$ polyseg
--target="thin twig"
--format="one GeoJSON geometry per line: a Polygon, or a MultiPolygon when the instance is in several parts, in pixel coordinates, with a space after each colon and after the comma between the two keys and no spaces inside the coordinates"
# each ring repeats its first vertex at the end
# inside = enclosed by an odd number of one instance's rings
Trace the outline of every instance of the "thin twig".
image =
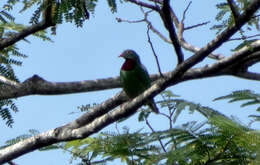
{"type": "Polygon", "coordinates": [[[257,35],[247,36],[246,36],[238,38],[232,38],[227,41],[243,40],[251,38],[254,38],[260,36],[260,34],[255,34],[257,35]]]}
{"type": "Polygon", "coordinates": [[[120,132],[118,128],[118,122],[115,122],[115,128],[118,134],[120,135],[120,132]]]}
{"type": "Polygon", "coordinates": [[[168,101],[170,100],[166,101],[167,100],[163,94],[161,94],[161,98],[162,97],[164,102],[167,102],[167,106],[169,114],[170,115],[165,115],[169,120],[169,124],[170,128],[168,129],[172,129],[173,128],[173,124],[172,117],[176,109],[174,107],[172,111],[172,108],[170,106],[169,102],[168,101]]]}
{"type": "Polygon", "coordinates": [[[179,37],[178,35],[179,38],[177,39],[179,39],[183,38],[184,26],[184,21],[186,16],[186,12],[187,12],[192,2],[190,1],[186,8],[185,9],[183,13],[182,19],[180,23],[179,23],[177,27],[178,27],[179,33],[179,37]]]}
{"type": "MultiPolygon", "coordinates": [[[[155,131],[150,124],[147,118],[145,120],[147,125],[151,130],[154,134],[155,132],[155,131]]],[[[160,144],[164,152],[166,153],[167,151],[164,146],[160,138],[158,137],[160,136],[157,137],[160,144]]]]}
{"type": "Polygon", "coordinates": [[[146,19],[145,22],[148,22],[146,23],[150,25],[150,29],[156,34],[164,41],[170,44],[172,44],[172,42],[160,32],[156,29],[148,19],[146,19]]]}
{"type": "Polygon", "coordinates": [[[122,22],[133,23],[138,23],[146,21],[144,19],[136,20],[132,20],[134,21],[122,19],[118,17],[116,17],[117,22],[120,22],[118,23],[122,22]]]}
{"type": "Polygon", "coordinates": [[[150,29],[156,34],[163,40],[166,42],[171,44],[171,41],[160,32],[153,26],[151,21],[148,20],[148,15],[150,12],[151,11],[146,12],[144,11],[142,7],[141,6],[141,10],[144,15],[144,20],[147,24],[148,26],[149,24],[149,29],[150,29]]]}
{"type": "Polygon", "coordinates": [[[205,21],[207,22],[204,22],[194,25],[186,27],[184,27],[184,31],[187,30],[188,30],[199,27],[199,26],[203,26],[211,22],[209,21],[205,21]]]}
{"type": "Polygon", "coordinates": [[[156,61],[157,66],[158,70],[159,73],[162,78],[163,76],[163,74],[162,74],[159,62],[157,54],[155,52],[152,42],[150,38],[149,32],[150,28],[150,26],[148,23],[147,27],[147,31],[148,43],[149,43],[151,48],[156,61]]]}
{"type": "Polygon", "coordinates": [[[183,24],[185,19],[186,13],[188,10],[192,2],[193,1],[190,1],[183,13],[183,16],[181,21],[183,24]]]}

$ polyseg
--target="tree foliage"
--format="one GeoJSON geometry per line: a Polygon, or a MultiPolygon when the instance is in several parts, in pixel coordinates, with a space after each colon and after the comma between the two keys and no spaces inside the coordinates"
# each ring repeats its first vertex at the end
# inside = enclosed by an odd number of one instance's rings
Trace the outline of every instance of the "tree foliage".
{"type": "MultiPolygon", "coordinates": [[[[226,2],[221,2],[216,5],[216,7],[219,11],[216,16],[215,18],[218,23],[219,21],[219,24],[217,24],[212,27],[212,29],[217,30],[217,33],[219,33],[225,29],[225,28],[229,27],[234,24],[235,24],[235,19],[234,12],[233,14],[230,5],[226,2]]],[[[233,1],[235,12],[237,12],[238,15],[242,14],[243,11],[248,7],[249,1],[247,0],[240,0],[236,1],[233,1]]],[[[259,31],[259,18],[260,17],[256,16],[249,21],[246,28],[247,28],[247,30],[251,31],[254,29],[255,29],[259,31]]],[[[241,28],[240,33],[243,37],[243,33],[245,32],[247,32],[242,29],[241,28]]]]}
{"type": "Polygon", "coordinates": [[[252,120],[259,122],[260,120],[260,114],[259,116],[260,109],[260,105],[259,107],[260,101],[260,94],[253,92],[255,91],[247,90],[238,90],[240,91],[235,91],[230,94],[216,98],[215,101],[220,100],[225,100],[223,99],[229,100],[228,103],[239,102],[244,102],[241,105],[241,107],[245,107],[253,105],[256,107],[256,114],[255,114],[248,116],[254,119],[252,120]]]}

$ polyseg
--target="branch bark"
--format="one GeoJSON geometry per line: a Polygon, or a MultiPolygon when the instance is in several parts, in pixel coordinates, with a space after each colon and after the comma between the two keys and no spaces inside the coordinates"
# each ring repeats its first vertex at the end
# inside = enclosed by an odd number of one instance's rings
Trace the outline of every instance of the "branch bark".
{"type": "Polygon", "coordinates": [[[169,0],[164,0],[163,3],[163,5],[161,11],[159,12],[164,24],[164,25],[166,28],[168,30],[171,41],[177,55],[178,63],[179,64],[181,64],[184,60],[184,55],[181,48],[176,32],[171,18],[171,8],[169,2],[169,0]]]}
{"type": "Polygon", "coordinates": [[[37,24],[32,25],[24,29],[18,33],[15,34],[8,38],[1,40],[0,45],[0,50],[1,50],[11,45],[12,45],[28,36],[34,33],[45,29],[51,26],[50,24],[49,24],[44,20],[42,21],[37,24]]]}
{"type": "Polygon", "coordinates": [[[229,6],[233,15],[235,23],[237,24],[238,22],[237,23],[237,18],[238,18],[240,14],[239,13],[238,8],[236,4],[233,0],[227,0],[229,6]]]}
{"type": "Polygon", "coordinates": [[[28,95],[32,95],[36,94],[41,95],[51,95],[66,94],[84,92],[103,90],[107,89],[111,89],[120,87],[119,77],[102,79],[93,80],[89,80],[74,82],[50,82],[45,80],[37,75],[33,76],[22,83],[18,85],[14,86],[10,86],[4,85],[0,86],[0,100],[4,99],[15,98],[24,96],[28,95]]]}

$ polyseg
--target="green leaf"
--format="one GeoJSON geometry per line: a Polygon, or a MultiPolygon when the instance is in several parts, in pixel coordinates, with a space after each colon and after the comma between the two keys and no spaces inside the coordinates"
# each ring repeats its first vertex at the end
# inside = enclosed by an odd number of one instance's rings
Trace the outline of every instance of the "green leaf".
{"type": "Polygon", "coordinates": [[[243,42],[233,49],[231,50],[233,51],[237,51],[241,49],[246,46],[250,46],[250,44],[251,44],[256,41],[257,41],[257,39],[253,39],[251,40],[244,40],[243,42]]]}

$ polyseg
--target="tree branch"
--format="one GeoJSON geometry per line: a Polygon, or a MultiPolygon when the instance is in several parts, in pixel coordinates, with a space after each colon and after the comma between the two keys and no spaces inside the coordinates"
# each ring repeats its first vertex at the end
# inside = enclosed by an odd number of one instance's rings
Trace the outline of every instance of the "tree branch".
{"type": "MultiPolygon", "coordinates": [[[[166,150],[160,137],[158,135],[157,138],[161,146],[161,147],[166,154],[167,152],[167,150],[166,150]]],[[[153,133],[157,132],[153,129],[153,128],[149,122],[147,118],[145,118],[146,124],[150,129],[152,132],[153,133]]]]}
{"type": "Polygon", "coordinates": [[[0,75],[0,82],[6,85],[8,85],[14,87],[20,87],[20,84],[19,83],[12,80],[10,80],[5,77],[0,75]]]}
{"type": "Polygon", "coordinates": [[[28,95],[38,94],[43,95],[53,95],[64,94],[75,93],[100,90],[111,89],[120,87],[119,77],[103,79],[92,80],[88,80],[75,82],[50,82],[45,80],[37,75],[36,74],[19,85],[15,86],[8,86],[4,85],[0,86],[0,100],[4,99],[20,97],[28,95]]]}
{"type": "MultiPolygon", "coordinates": [[[[188,9],[188,7],[189,7],[191,3],[189,3],[185,10],[184,10],[182,19],[183,20],[179,21],[174,11],[172,10],[170,10],[171,14],[171,17],[175,25],[178,29],[178,36],[177,34],[178,40],[181,46],[185,49],[190,51],[194,53],[198,52],[201,48],[197,47],[192,45],[187,42],[186,41],[183,36],[184,30],[186,30],[186,28],[184,26],[185,14],[188,9]]],[[[208,57],[213,59],[220,60],[220,59],[225,58],[223,56],[210,53],[208,57]]],[[[197,27],[198,26],[194,26],[192,27],[188,27],[187,30],[191,28],[197,27]]]]}
{"type": "Polygon", "coordinates": [[[246,36],[245,36],[237,38],[232,38],[227,41],[242,40],[253,38],[258,37],[260,36],[260,34],[254,34],[256,35],[246,36]]]}
{"type": "Polygon", "coordinates": [[[178,64],[181,64],[183,62],[184,58],[183,51],[182,53],[181,47],[179,43],[177,35],[175,31],[171,17],[171,8],[169,2],[169,0],[164,0],[163,3],[162,10],[159,12],[165,26],[169,33],[170,38],[174,47],[175,51],[177,55],[178,60],[178,64]]]}
{"type": "Polygon", "coordinates": [[[184,28],[184,32],[186,30],[188,30],[199,27],[199,26],[203,26],[208,24],[209,22],[210,24],[210,21],[206,21],[206,22],[199,23],[195,25],[189,26],[184,28]]]}
{"type": "Polygon", "coordinates": [[[225,30],[214,39],[196,53],[191,57],[186,60],[179,68],[182,71],[180,72],[186,71],[193,66],[200,62],[205,58],[217,48],[223,44],[225,42],[240,29],[243,25],[249,21],[255,12],[259,9],[260,5],[260,1],[258,0],[251,0],[247,8],[242,15],[237,18],[238,22],[237,24],[230,27],[225,30]]]}
{"type": "Polygon", "coordinates": [[[250,80],[256,80],[260,81],[260,73],[256,73],[247,71],[248,72],[241,72],[233,73],[233,75],[239,77],[240,78],[244,78],[250,80]]]}
{"type": "Polygon", "coordinates": [[[149,43],[151,48],[156,61],[157,66],[158,70],[159,73],[162,78],[163,76],[163,74],[162,74],[159,62],[158,57],[155,52],[152,42],[150,38],[149,29],[150,31],[150,26],[148,23],[147,28],[147,33],[148,43],[149,43]]]}
{"type": "Polygon", "coordinates": [[[0,42],[0,50],[1,50],[11,45],[12,45],[17,42],[34,33],[45,29],[51,26],[52,25],[48,24],[45,20],[42,21],[37,24],[34,24],[24,29],[8,38],[4,39],[3,38],[0,42]]]}
{"type": "Polygon", "coordinates": [[[233,0],[227,0],[228,2],[228,4],[230,8],[234,18],[235,23],[237,24],[238,23],[237,20],[238,22],[237,18],[238,18],[240,14],[238,10],[238,8],[233,0]]]}

